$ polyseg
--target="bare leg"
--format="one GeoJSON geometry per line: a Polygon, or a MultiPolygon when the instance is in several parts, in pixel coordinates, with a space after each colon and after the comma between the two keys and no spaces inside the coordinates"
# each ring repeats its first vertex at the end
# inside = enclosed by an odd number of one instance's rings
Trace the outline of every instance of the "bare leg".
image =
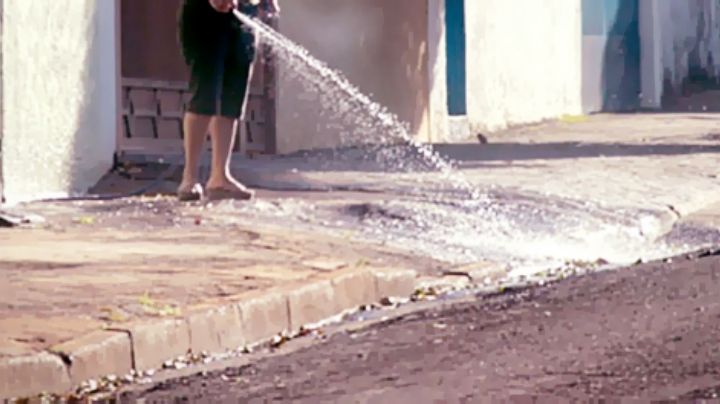
{"type": "Polygon", "coordinates": [[[204,144],[211,118],[210,116],[196,114],[189,112],[185,114],[183,122],[185,136],[184,139],[185,163],[182,181],[178,190],[184,193],[191,192],[199,182],[198,168],[204,144]]]}
{"type": "Polygon", "coordinates": [[[236,199],[250,199],[254,195],[245,186],[232,177],[230,170],[230,166],[232,155],[232,151],[235,140],[235,126],[237,121],[232,119],[220,116],[214,116],[210,123],[210,130],[212,141],[212,154],[213,154],[211,171],[209,180],[207,184],[208,196],[212,198],[213,191],[223,191],[214,193],[219,194],[224,194],[226,197],[236,199]]]}

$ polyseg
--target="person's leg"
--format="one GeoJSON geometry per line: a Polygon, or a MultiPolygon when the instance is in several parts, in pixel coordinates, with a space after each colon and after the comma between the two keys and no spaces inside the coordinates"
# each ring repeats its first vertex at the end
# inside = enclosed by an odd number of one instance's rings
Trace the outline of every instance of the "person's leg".
{"type": "Polygon", "coordinates": [[[212,145],[212,161],[210,177],[207,184],[207,188],[223,188],[232,185],[230,170],[230,165],[235,135],[234,137],[235,121],[231,118],[217,115],[213,117],[210,123],[210,130],[212,145]]]}
{"type": "Polygon", "coordinates": [[[247,96],[247,89],[252,76],[253,53],[248,53],[246,39],[239,35],[232,38],[226,62],[223,83],[222,104],[220,114],[212,118],[210,125],[210,132],[212,140],[213,156],[210,178],[206,186],[209,197],[245,199],[251,199],[254,194],[233,177],[230,170],[233,148],[236,138],[236,127],[243,114],[247,96]]]}
{"type": "Polygon", "coordinates": [[[191,112],[187,112],[183,118],[184,140],[185,164],[181,183],[178,189],[180,194],[193,193],[193,189],[200,183],[198,172],[200,160],[211,120],[210,116],[191,112]]]}
{"type": "Polygon", "coordinates": [[[184,59],[188,66],[190,75],[189,90],[192,96],[183,119],[183,140],[185,163],[182,179],[177,191],[178,197],[182,200],[199,200],[203,194],[199,179],[198,171],[205,138],[207,135],[211,116],[218,113],[216,104],[218,81],[220,76],[216,70],[219,63],[222,59],[215,38],[220,34],[207,28],[208,24],[207,17],[209,4],[189,1],[181,5],[178,33],[184,59]]]}
{"type": "Polygon", "coordinates": [[[217,75],[213,71],[212,61],[205,58],[200,58],[190,63],[190,91],[192,95],[187,111],[184,116],[183,123],[184,137],[183,141],[185,161],[182,180],[178,188],[178,196],[180,200],[188,201],[197,200],[203,196],[203,192],[199,177],[199,165],[212,116],[216,113],[217,107],[215,99],[217,98],[217,75]]]}
{"type": "Polygon", "coordinates": [[[249,190],[232,176],[230,169],[233,148],[235,140],[235,127],[237,120],[228,117],[216,116],[212,118],[210,125],[210,130],[212,142],[212,160],[211,173],[206,188],[211,199],[218,198],[251,199],[253,196],[253,192],[249,190]]]}
{"type": "Polygon", "coordinates": [[[223,75],[225,55],[221,39],[207,44],[204,49],[196,49],[188,60],[190,76],[189,90],[191,94],[191,98],[183,120],[185,161],[182,181],[178,189],[178,195],[181,200],[196,200],[204,196],[198,173],[199,166],[202,155],[206,137],[210,128],[212,117],[221,113],[221,104],[220,100],[223,81],[223,75]]]}

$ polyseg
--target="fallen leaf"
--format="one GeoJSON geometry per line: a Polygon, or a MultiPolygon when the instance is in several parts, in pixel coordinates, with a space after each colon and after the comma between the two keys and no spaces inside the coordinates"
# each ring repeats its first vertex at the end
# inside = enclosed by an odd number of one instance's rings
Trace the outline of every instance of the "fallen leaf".
{"type": "Polygon", "coordinates": [[[368,266],[370,263],[367,259],[363,258],[361,259],[359,259],[355,265],[356,267],[360,268],[368,266]]]}
{"type": "Polygon", "coordinates": [[[151,307],[155,305],[155,301],[151,298],[148,292],[145,292],[143,296],[141,296],[138,300],[141,305],[146,306],[151,306],[151,307]]]}
{"type": "Polygon", "coordinates": [[[74,219],[75,223],[86,225],[91,225],[95,223],[95,218],[90,216],[84,216],[74,219]]]}
{"type": "Polygon", "coordinates": [[[563,115],[560,119],[561,122],[566,123],[580,123],[588,121],[588,117],[585,115],[563,115]]]}
{"type": "Polygon", "coordinates": [[[106,321],[118,323],[125,322],[129,321],[130,316],[120,309],[109,307],[104,307],[99,310],[105,314],[100,316],[100,319],[106,321]]]}

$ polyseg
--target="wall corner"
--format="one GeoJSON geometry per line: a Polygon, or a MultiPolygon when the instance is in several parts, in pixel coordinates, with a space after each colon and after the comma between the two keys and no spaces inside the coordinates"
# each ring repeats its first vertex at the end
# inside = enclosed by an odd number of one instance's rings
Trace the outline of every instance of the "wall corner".
{"type": "Polygon", "coordinates": [[[430,142],[440,142],[447,141],[449,136],[449,114],[447,102],[447,82],[446,78],[447,72],[446,45],[445,12],[445,0],[428,0],[428,54],[427,58],[428,68],[428,94],[429,138],[430,142]]]}
{"type": "Polygon", "coordinates": [[[0,205],[5,201],[3,183],[4,183],[3,158],[3,145],[4,123],[3,115],[4,117],[4,86],[3,63],[3,53],[4,13],[4,0],[0,0],[0,205]]]}

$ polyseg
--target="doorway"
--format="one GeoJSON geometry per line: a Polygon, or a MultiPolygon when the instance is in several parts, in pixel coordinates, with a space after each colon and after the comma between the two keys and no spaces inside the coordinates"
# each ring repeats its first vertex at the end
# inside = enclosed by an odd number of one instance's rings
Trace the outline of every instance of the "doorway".
{"type": "MultiPolygon", "coordinates": [[[[119,45],[121,65],[121,76],[120,81],[122,101],[120,115],[121,120],[118,138],[118,154],[173,155],[182,153],[182,143],[183,135],[182,120],[189,97],[187,71],[178,42],[177,29],[178,14],[184,0],[119,0],[119,45]]],[[[248,155],[275,154],[275,74],[274,61],[268,51],[261,46],[258,50],[253,79],[250,85],[245,117],[238,126],[238,140],[235,151],[248,155]]]]}
{"type": "Polygon", "coordinates": [[[639,20],[639,0],[582,0],[583,68],[583,107],[586,112],[627,112],[637,110],[640,106],[641,84],[641,62],[639,20]]]}
{"type": "Polygon", "coordinates": [[[447,66],[447,95],[448,111],[451,116],[463,116],[467,114],[466,54],[465,9],[465,0],[445,0],[446,34],[447,42],[446,46],[447,66]]]}

